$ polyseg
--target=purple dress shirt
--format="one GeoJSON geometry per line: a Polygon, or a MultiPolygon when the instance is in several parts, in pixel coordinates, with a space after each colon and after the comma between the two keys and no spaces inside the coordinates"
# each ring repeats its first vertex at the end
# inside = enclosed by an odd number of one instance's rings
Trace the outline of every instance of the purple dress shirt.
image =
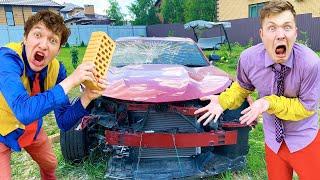
{"type": "MultiPolygon", "coordinates": [[[[310,111],[315,111],[316,113],[305,119],[297,121],[283,121],[285,136],[284,140],[291,153],[301,150],[312,142],[315,138],[318,132],[318,106],[320,91],[320,59],[312,50],[305,46],[295,43],[289,59],[283,64],[291,69],[290,70],[285,79],[285,87],[284,96],[288,98],[299,98],[299,100],[306,109],[310,111]]],[[[237,80],[242,87],[249,90],[257,90],[259,94],[259,98],[277,93],[277,87],[275,83],[275,75],[272,71],[272,66],[274,63],[276,68],[280,68],[280,64],[275,64],[268,54],[262,42],[244,51],[240,56],[237,72],[237,80]]],[[[265,137],[265,141],[268,147],[277,153],[283,141],[280,143],[276,142],[274,115],[270,115],[266,111],[263,115],[263,124],[265,137]]]]}

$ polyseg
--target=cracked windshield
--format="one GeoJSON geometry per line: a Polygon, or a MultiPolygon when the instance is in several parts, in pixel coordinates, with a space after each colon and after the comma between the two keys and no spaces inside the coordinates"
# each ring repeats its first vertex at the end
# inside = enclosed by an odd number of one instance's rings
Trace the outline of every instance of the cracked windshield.
{"type": "Polygon", "coordinates": [[[177,41],[170,42],[166,41],[130,41],[122,42],[117,42],[116,50],[113,56],[112,61],[112,65],[115,66],[120,67],[128,65],[153,64],[178,64],[193,67],[202,66],[206,66],[209,64],[206,60],[197,48],[197,47],[190,42],[190,43],[181,42],[177,41]]]}

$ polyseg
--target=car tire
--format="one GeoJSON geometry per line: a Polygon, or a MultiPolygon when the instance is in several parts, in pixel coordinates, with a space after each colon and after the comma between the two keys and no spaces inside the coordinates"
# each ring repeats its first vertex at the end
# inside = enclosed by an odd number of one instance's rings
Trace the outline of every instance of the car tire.
{"type": "Polygon", "coordinates": [[[70,161],[73,163],[81,163],[88,154],[88,151],[86,137],[86,133],[87,135],[86,129],[80,130],[75,130],[75,128],[78,124],[72,128],[68,131],[60,131],[60,141],[61,151],[63,156],[65,160],[70,161]]]}

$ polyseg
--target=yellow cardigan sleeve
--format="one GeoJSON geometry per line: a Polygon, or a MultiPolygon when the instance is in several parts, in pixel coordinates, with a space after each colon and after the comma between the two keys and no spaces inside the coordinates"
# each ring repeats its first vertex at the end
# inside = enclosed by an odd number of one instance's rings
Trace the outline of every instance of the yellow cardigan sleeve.
{"type": "Polygon", "coordinates": [[[224,110],[229,109],[235,109],[241,106],[244,101],[253,91],[248,90],[240,86],[238,82],[234,82],[228,89],[220,94],[218,98],[220,104],[224,110]]]}
{"type": "Polygon", "coordinates": [[[266,111],[270,114],[273,114],[279,118],[284,120],[297,121],[302,120],[308,117],[309,117],[315,113],[315,111],[308,111],[299,100],[298,98],[287,98],[283,96],[269,95],[271,96],[265,96],[264,98],[268,101],[270,105],[268,110],[266,111]]]}

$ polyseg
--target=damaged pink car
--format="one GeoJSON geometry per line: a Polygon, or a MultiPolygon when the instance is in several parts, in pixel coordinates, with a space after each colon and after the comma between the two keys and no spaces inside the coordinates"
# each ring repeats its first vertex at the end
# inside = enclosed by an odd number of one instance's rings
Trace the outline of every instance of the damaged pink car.
{"type": "Polygon", "coordinates": [[[61,148],[64,158],[73,162],[80,161],[98,149],[101,152],[110,154],[106,173],[106,177],[113,179],[152,179],[156,175],[158,179],[166,179],[204,177],[215,175],[230,170],[234,171],[243,169],[246,165],[246,156],[248,152],[248,135],[251,128],[239,123],[240,111],[249,106],[246,101],[239,109],[225,111],[216,123],[212,122],[206,126],[197,123],[198,116],[194,116],[194,111],[204,106],[209,102],[200,102],[199,98],[208,95],[219,94],[229,87],[232,81],[229,75],[210,64],[202,52],[191,39],[183,38],[152,38],[138,37],[136,38],[122,38],[117,40],[116,50],[112,59],[112,66],[107,74],[109,85],[103,95],[90,104],[91,110],[90,116],[83,118],[79,125],[80,130],[73,129],[67,132],[61,132],[61,148]]]}

